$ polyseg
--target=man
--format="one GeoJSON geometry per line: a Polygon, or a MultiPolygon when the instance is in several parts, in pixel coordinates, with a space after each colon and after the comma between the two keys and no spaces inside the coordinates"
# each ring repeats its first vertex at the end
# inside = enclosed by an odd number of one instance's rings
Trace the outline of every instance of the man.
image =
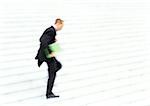
{"type": "Polygon", "coordinates": [[[40,47],[36,56],[35,59],[38,59],[38,66],[40,67],[43,62],[46,62],[48,67],[48,73],[49,77],[47,83],[47,88],[46,95],[47,99],[49,98],[60,97],[55,95],[54,95],[52,91],[56,75],[56,72],[61,69],[62,65],[61,64],[55,57],[55,52],[51,50],[50,45],[54,44],[56,41],[55,37],[56,35],[56,31],[60,31],[63,27],[64,25],[64,21],[59,18],[55,20],[55,22],[54,26],[52,26],[46,29],[42,35],[39,40],[40,42],[40,47]]]}

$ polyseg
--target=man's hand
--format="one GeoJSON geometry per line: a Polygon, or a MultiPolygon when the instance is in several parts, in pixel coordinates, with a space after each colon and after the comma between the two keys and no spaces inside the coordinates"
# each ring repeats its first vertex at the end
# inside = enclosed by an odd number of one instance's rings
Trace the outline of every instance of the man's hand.
{"type": "Polygon", "coordinates": [[[50,57],[55,57],[55,53],[53,51],[50,55],[50,57]]]}

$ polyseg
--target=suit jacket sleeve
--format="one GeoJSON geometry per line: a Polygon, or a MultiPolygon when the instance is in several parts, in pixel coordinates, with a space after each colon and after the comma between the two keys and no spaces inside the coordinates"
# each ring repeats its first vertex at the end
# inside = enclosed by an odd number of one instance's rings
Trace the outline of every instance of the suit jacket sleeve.
{"type": "Polygon", "coordinates": [[[55,38],[55,37],[54,33],[52,29],[46,29],[40,39],[39,39],[41,43],[44,48],[48,47],[49,44],[53,43],[53,42],[55,38]]]}

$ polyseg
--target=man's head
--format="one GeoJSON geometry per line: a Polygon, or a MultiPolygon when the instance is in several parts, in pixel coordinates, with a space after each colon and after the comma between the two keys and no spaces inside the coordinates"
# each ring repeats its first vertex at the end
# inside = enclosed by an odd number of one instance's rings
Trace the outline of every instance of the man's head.
{"type": "Polygon", "coordinates": [[[55,21],[56,30],[58,31],[62,29],[64,25],[64,21],[59,18],[58,17],[55,21]]]}

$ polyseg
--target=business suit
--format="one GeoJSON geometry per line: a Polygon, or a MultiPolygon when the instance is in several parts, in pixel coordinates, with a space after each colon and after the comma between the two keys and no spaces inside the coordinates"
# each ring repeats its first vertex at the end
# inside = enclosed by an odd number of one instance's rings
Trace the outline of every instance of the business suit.
{"type": "Polygon", "coordinates": [[[49,54],[50,53],[52,52],[48,47],[48,45],[49,45],[56,42],[55,38],[56,34],[56,31],[54,27],[52,26],[48,28],[47,28],[42,35],[39,41],[41,42],[40,45],[40,47],[36,56],[35,59],[38,59],[38,66],[40,67],[43,62],[46,62],[48,67],[48,77],[47,86],[46,97],[49,98],[51,96],[55,96],[52,92],[53,87],[56,76],[56,72],[61,69],[62,65],[61,64],[55,57],[47,58],[44,52],[44,49],[47,48],[48,48],[49,54]]]}
{"type": "MultiPolygon", "coordinates": [[[[49,44],[55,43],[56,39],[55,41],[56,32],[55,28],[52,26],[48,28],[47,28],[42,35],[39,40],[40,42],[40,47],[36,56],[35,59],[38,59],[38,66],[40,67],[43,62],[46,61],[47,58],[46,57],[44,51],[44,49],[48,47],[49,44]]],[[[50,48],[49,51],[51,54],[50,48]]]]}

